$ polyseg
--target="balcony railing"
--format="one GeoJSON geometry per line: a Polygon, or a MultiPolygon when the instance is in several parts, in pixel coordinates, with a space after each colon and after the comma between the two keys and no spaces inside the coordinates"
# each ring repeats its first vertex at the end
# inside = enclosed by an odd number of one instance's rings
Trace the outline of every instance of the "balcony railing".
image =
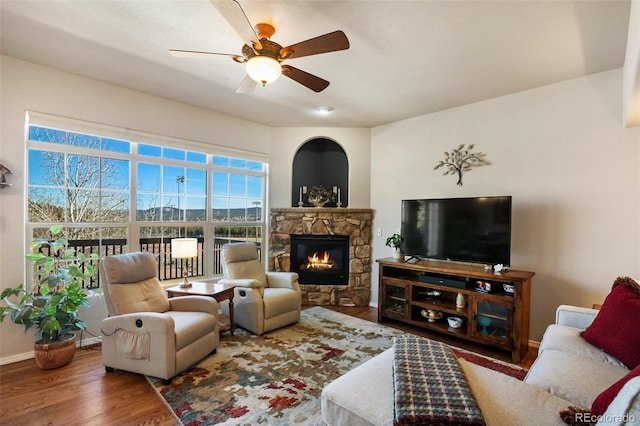
{"type": "MultiPolygon", "coordinates": [[[[188,277],[205,277],[204,246],[205,242],[203,237],[198,237],[198,255],[187,262],[183,262],[178,259],[171,258],[171,240],[158,238],[140,238],[141,251],[146,251],[154,254],[157,262],[158,277],[161,281],[182,278],[185,271],[188,277]]],[[[75,249],[76,253],[83,252],[88,259],[93,254],[97,254],[100,259],[110,255],[128,253],[127,239],[105,239],[103,240],[68,240],[68,248],[75,249]]],[[[224,244],[234,240],[215,238],[213,249],[213,271],[207,272],[208,276],[222,275],[221,249],[224,244]]],[[[85,282],[84,288],[95,289],[100,287],[97,274],[85,282]]],[[[87,262],[98,270],[98,260],[92,260],[87,262]]],[[[261,257],[261,244],[257,243],[259,256],[261,257]]],[[[36,281],[42,277],[36,272],[36,281]]],[[[46,254],[47,246],[40,250],[46,254]]]]}

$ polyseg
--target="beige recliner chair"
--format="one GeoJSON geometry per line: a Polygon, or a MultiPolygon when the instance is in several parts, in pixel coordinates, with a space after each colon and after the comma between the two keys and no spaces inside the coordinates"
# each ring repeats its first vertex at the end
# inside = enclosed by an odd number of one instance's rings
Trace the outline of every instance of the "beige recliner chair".
{"type": "Polygon", "coordinates": [[[146,252],[133,253],[109,256],[100,262],[100,277],[109,316],[102,321],[102,360],[107,372],[119,369],[164,379],[166,382],[216,350],[219,344],[218,303],[212,298],[201,296],[183,296],[169,299],[156,276],[157,265],[153,254],[146,252]]]}
{"type": "MultiPolygon", "coordinates": [[[[218,282],[235,285],[234,294],[234,311],[235,323],[245,329],[258,335],[299,321],[301,309],[301,293],[298,281],[298,274],[287,272],[265,272],[264,268],[259,259],[257,247],[254,243],[229,243],[222,247],[221,256],[224,278],[218,282]]],[[[228,316],[228,306],[225,302],[222,307],[224,313],[228,316]]]]}

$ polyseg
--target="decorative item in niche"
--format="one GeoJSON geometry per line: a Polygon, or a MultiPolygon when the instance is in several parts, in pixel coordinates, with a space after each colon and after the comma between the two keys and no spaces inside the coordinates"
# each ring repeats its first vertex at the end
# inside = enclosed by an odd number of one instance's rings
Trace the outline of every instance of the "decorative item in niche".
{"type": "Polygon", "coordinates": [[[433,170],[436,170],[442,167],[445,167],[445,171],[443,175],[457,174],[458,177],[457,186],[463,186],[462,179],[463,173],[472,169],[472,168],[492,164],[483,158],[487,155],[479,152],[475,153],[470,151],[474,148],[474,144],[470,144],[465,150],[463,143],[450,152],[445,152],[445,160],[440,160],[433,170]]]}
{"type": "Polygon", "coordinates": [[[323,207],[326,203],[335,201],[335,194],[330,190],[323,185],[315,185],[310,188],[307,199],[309,203],[313,204],[316,207],[323,207]]]}

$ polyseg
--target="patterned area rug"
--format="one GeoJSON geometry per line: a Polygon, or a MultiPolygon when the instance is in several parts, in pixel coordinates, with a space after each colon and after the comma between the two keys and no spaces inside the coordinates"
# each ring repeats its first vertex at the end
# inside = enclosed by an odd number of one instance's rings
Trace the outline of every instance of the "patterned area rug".
{"type": "Polygon", "coordinates": [[[302,311],[300,323],[258,336],[252,335],[238,327],[234,336],[224,335],[216,353],[175,378],[170,385],[163,386],[161,379],[147,378],[185,426],[218,424],[227,425],[323,425],[320,403],[320,395],[324,385],[388,348],[392,346],[392,338],[401,331],[319,307],[313,307],[302,311]]]}
{"type": "Polygon", "coordinates": [[[481,355],[458,348],[452,347],[454,354],[459,358],[463,358],[470,362],[502,373],[513,377],[519,380],[523,380],[527,374],[528,370],[515,365],[481,355]]]}

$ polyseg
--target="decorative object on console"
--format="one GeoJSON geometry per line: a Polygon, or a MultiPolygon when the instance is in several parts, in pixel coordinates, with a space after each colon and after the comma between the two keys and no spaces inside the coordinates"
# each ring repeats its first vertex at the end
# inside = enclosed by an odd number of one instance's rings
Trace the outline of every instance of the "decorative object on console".
{"type": "Polygon", "coordinates": [[[311,187],[309,191],[307,200],[316,207],[323,207],[327,203],[335,201],[335,194],[323,185],[316,185],[311,187]]]}
{"type": "Polygon", "coordinates": [[[481,334],[486,335],[489,333],[488,329],[486,328],[490,326],[492,322],[491,318],[483,315],[481,315],[477,317],[478,324],[482,327],[481,332],[481,334]]]}
{"type": "Polygon", "coordinates": [[[421,312],[421,316],[425,318],[428,321],[433,323],[441,319],[442,319],[443,315],[442,312],[436,311],[438,310],[426,309],[422,309],[421,312]]]}
{"type": "Polygon", "coordinates": [[[448,323],[451,328],[461,328],[463,324],[463,319],[459,317],[456,317],[452,316],[447,318],[448,323]]]}
{"type": "Polygon", "coordinates": [[[506,272],[507,270],[508,269],[506,265],[501,264],[497,264],[493,266],[493,269],[496,274],[498,274],[502,272],[506,272]]]}
{"type": "Polygon", "coordinates": [[[475,289],[480,292],[487,293],[491,293],[492,291],[492,285],[491,283],[486,281],[478,280],[476,283],[475,289]]]}
{"type": "Polygon", "coordinates": [[[515,287],[513,284],[503,283],[503,288],[504,292],[510,295],[513,295],[515,291],[515,287]]]}
{"type": "Polygon", "coordinates": [[[186,288],[191,287],[191,284],[188,280],[188,259],[195,257],[198,253],[197,242],[197,238],[177,238],[171,240],[171,254],[173,258],[181,259],[182,263],[183,280],[179,287],[186,288]],[[187,260],[187,268],[185,268],[185,260],[187,260]]]}
{"type": "Polygon", "coordinates": [[[457,186],[463,186],[462,179],[463,173],[472,169],[471,168],[492,164],[483,158],[487,155],[479,152],[477,153],[470,152],[474,148],[474,144],[470,144],[465,150],[463,143],[450,152],[445,152],[445,160],[440,160],[433,170],[436,170],[442,167],[446,169],[443,175],[452,175],[457,174],[458,177],[457,186]]]}
{"type": "Polygon", "coordinates": [[[618,359],[631,369],[640,365],[640,333],[638,333],[638,324],[640,324],[640,284],[635,280],[629,277],[618,277],[613,283],[611,291],[605,300],[598,314],[593,322],[582,334],[583,338],[588,342],[618,359]]]}
{"type": "Polygon", "coordinates": [[[461,293],[457,293],[456,298],[456,307],[462,309],[466,307],[466,303],[465,296],[461,293]]]}
{"type": "Polygon", "coordinates": [[[400,248],[404,240],[404,239],[401,234],[395,233],[394,234],[387,238],[386,241],[385,245],[394,249],[394,253],[393,257],[397,259],[401,259],[402,257],[400,250],[400,248]]]}

